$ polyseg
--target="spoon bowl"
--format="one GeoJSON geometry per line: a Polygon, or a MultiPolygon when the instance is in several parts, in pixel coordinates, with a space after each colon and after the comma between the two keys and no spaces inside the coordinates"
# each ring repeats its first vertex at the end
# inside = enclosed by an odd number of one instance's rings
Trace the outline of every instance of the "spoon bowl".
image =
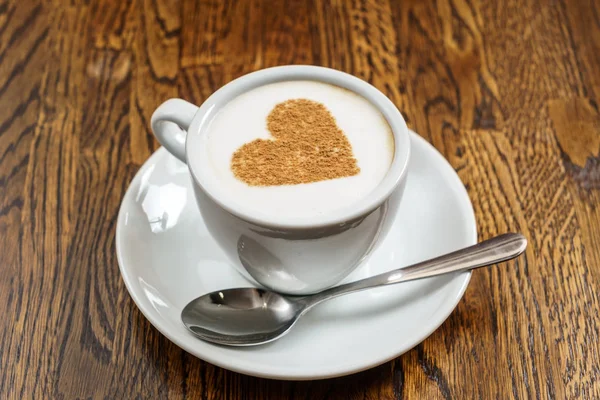
{"type": "Polygon", "coordinates": [[[523,234],[509,233],[485,241],[480,243],[430,260],[354,282],[331,288],[310,296],[300,297],[293,297],[258,288],[245,288],[227,289],[206,294],[191,301],[182,311],[181,318],[188,330],[201,339],[218,344],[237,346],[247,346],[263,344],[277,339],[289,332],[299,318],[317,304],[338,296],[371,288],[431,277],[452,272],[465,271],[498,263],[517,257],[526,249],[527,241],[523,234]]]}
{"type": "Polygon", "coordinates": [[[205,340],[218,343],[241,346],[269,342],[285,334],[297,321],[304,306],[301,302],[292,300],[280,294],[262,289],[250,288],[244,288],[228,289],[207,294],[197,298],[186,305],[181,314],[183,322],[188,329],[197,336],[205,340]]]}

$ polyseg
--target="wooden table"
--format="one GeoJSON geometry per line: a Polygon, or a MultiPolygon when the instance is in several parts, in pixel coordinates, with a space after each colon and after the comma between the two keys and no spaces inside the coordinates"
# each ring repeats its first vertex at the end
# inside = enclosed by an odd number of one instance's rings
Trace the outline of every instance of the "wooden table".
{"type": "Polygon", "coordinates": [[[0,8],[0,399],[59,398],[345,399],[456,398],[600,398],[600,116],[600,3],[591,1],[480,1],[476,0],[378,1],[222,1],[3,0],[0,8]],[[459,173],[473,201],[481,240],[506,231],[522,231],[531,241],[525,257],[495,269],[477,271],[457,309],[431,337],[398,359],[360,374],[332,380],[311,382],[278,382],[244,376],[209,365],[180,350],[150,325],[130,299],[119,273],[115,251],[115,227],[120,201],[135,172],[157,147],[149,126],[150,115],[161,101],[177,95],[199,105],[212,92],[235,77],[260,68],[283,64],[318,64],[347,71],[371,82],[394,101],[411,127],[441,151],[459,173]]]}

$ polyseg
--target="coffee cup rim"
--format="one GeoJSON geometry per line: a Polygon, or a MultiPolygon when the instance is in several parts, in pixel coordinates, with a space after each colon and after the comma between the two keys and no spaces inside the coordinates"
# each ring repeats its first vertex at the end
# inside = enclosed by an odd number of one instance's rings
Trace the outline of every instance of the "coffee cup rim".
{"type": "Polygon", "coordinates": [[[410,156],[410,140],[409,131],[404,119],[399,111],[389,98],[368,82],[347,73],[330,68],[307,65],[288,65],[262,69],[242,76],[226,84],[211,95],[198,109],[189,127],[186,142],[186,160],[193,180],[215,203],[228,212],[247,222],[277,230],[286,229],[316,229],[345,224],[366,216],[380,206],[406,178],[410,156]],[[359,200],[349,205],[315,217],[297,217],[283,218],[259,213],[227,197],[227,192],[218,185],[218,180],[209,174],[211,170],[206,159],[198,156],[205,152],[206,129],[212,119],[221,108],[231,100],[239,95],[257,87],[273,83],[294,80],[309,80],[327,83],[351,90],[371,102],[385,117],[392,131],[394,138],[394,157],[387,173],[376,188],[359,200]]]}

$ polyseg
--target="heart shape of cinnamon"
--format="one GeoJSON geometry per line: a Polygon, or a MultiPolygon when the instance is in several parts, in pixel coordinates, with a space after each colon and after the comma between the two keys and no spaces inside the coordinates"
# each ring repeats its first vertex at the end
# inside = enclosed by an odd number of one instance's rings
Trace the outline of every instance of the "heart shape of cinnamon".
{"type": "Polygon", "coordinates": [[[267,127],[274,139],[257,139],[243,145],[234,152],[231,162],[231,169],[236,177],[251,186],[272,186],[301,184],[352,176],[360,172],[350,143],[343,131],[338,127],[334,117],[323,104],[308,99],[291,99],[276,105],[267,117],[267,127]]]}

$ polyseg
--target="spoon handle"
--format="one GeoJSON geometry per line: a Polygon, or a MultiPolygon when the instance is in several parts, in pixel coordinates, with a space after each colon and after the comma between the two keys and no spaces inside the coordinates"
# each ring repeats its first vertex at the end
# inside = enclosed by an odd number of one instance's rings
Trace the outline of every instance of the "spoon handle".
{"type": "Polygon", "coordinates": [[[368,278],[331,288],[306,298],[308,308],[328,299],[349,293],[375,287],[388,285],[460,271],[465,271],[490,265],[509,260],[518,256],[526,249],[527,240],[523,235],[516,233],[507,233],[479,243],[469,247],[403,268],[395,270],[368,278]]]}

